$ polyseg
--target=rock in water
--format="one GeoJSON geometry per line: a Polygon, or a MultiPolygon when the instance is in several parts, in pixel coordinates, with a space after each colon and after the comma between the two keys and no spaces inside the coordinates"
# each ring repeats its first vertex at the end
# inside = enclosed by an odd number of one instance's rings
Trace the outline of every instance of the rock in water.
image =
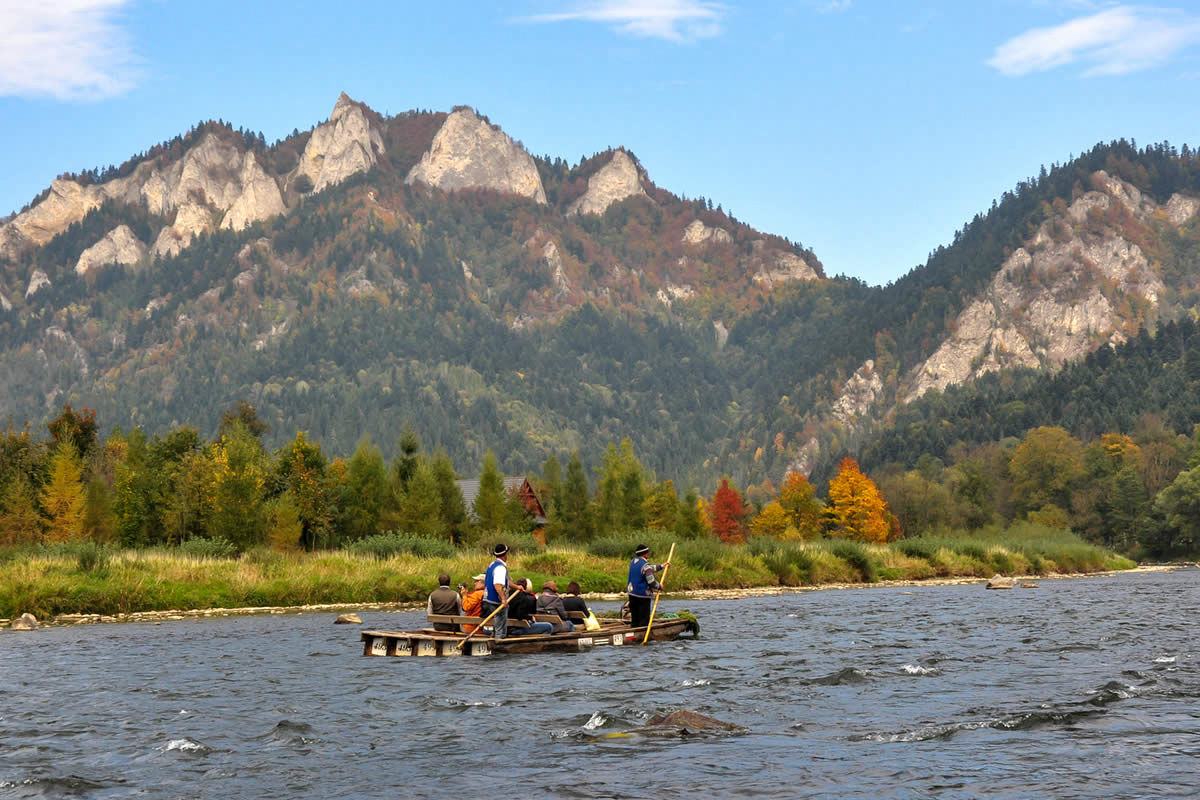
{"type": "Polygon", "coordinates": [[[363,624],[361,619],[357,614],[351,613],[339,615],[334,622],[336,624],[363,624]]]}
{"type": "Polygon", "coordinates": [[[38,621],[35,616],[29,613],[24,613],[19,617],[14,619],[10,626],[12,630],[19,631],[28,631],[37,629],[39,625],[38,621]]]}
{"type": "Polygon", "coordinates": [[[988,581],[985,588],[991,590],[1010,589],[1014,589],[1014,583],[1011,579],[994,578],[988,581]]]}
{"type": "Polygon", "coordinates": [[[746,730],[741,726],[726,722],[694,712],[684,710],[662,715],[654,715],[640,728],[635,732],[645,734],[672,735],[684,736],[707,732],[734,732],[746,730]]]}

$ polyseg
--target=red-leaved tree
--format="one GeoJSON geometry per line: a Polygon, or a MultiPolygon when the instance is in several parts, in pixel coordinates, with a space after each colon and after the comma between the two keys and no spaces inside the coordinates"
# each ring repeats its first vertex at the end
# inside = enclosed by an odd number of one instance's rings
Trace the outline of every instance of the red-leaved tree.
{"type": "Polygon", "coordinates": [[[744,521],[746,516],[746,510],[739,492],[730,486],[727,479],[722,479],[720,486],[714,494],[709,511],[713,532],[724,542],[735,544],[743,542],[745,537],[744,521]]]}

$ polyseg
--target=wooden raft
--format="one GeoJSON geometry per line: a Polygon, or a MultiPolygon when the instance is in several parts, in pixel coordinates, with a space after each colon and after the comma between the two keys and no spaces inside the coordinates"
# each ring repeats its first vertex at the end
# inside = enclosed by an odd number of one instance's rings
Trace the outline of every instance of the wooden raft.
{"type": "MultiPolygon", "coordinates": [[[[461,648],[457,645],[467,636],[464,632],[440,631],[429,628],[418,631],[386,631],[368,630],[361,633],[364,656],[485,656],[507,653],[566,652],[590,649],[597,646],[622,646],[639,644],[647,631],[645,626],[635,628],[619,620],[601,619],[601,631],[586,631],[581,629],[568,633],[532,635],[520,635],[520,626],[514,627],[510,620],[510,635],[499,641],[478,633],[461,648]]],[[[668,618],[654,620],[649,638],[659,642],[673,640],[688,632],[695,634],[695,623],[688,619],[668,618]]],[[[429,615],[430,623],[477,625],[481,618],[429,615]]]]}

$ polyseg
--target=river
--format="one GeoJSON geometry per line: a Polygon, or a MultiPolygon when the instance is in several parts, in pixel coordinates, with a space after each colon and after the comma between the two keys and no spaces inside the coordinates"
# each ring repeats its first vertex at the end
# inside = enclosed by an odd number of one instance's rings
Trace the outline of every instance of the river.
{"type": "MultiPolygon", "coordinates": [[[[690,609],[701,619],[701,638],[641,647],[607,647],[579,653],[448,659],[362,658],[357,626],[332,625],[332,613],[71,627],[0,635],[0,797],[172,798],[537,797],[974,798],[1197,797],[1200,793],[1200,656],[1196,636],[1200,612],[1200,569],[1041,582],[1039,588],[986,592],[981,585],[897,587],[809,592],[732,600],[666,600],[664,609],[690,609]],[[650,714],[680,709],[697,711],[745,727],[745,733],[692,737],[613,736],[643,724],[650,714]]],[[[421,626],[418,613],[363,612],[365,627],[400,629],[421,626]]]]}

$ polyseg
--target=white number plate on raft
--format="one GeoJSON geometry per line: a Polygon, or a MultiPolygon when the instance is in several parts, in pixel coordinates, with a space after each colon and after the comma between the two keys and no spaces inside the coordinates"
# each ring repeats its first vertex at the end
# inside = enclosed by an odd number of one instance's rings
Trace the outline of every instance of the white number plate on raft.
{"type": "Polygon", "coordinates": [[[397,639],[395,645],[394,655],[399,656],[408,656],[412,655],[411,645],[408,639],[397,639]]]}
{"type": "Polygon", "coordinates": [[[622,634],[612,635],[611,642],[613,646],[619,646],[624,644],[624,635],[622,634]]]}
{"type": "Polygon", "coordinates": [[[589,648],[593,646],[593,639],[589,637],[577,639],[577,644],[580,649],[589,648]]]}
{"type": "Polygon", "coordinates": [[[417,656],[437,656],[437,647],[435,641],[425,640],[419,640],[417,643],[417,656]]]}
{"type": "Polygon", "coordinates": [[[379,637],[375,637],[372,639],[371,650],[371,655],[384,656],[387,652],[387,644],[386,639],[379,637]]]}

